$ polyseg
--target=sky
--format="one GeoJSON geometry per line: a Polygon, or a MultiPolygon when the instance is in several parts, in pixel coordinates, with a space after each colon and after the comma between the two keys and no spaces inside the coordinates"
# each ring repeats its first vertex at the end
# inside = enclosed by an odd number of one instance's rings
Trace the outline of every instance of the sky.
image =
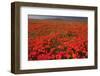
{"type": "Polygon", "coordinates": [[[56,16],[44,15],[28,15],[28,19],[56,19],[69,20],[76,20],[83,21],[87,21],[89,19],[86,17],[78,17],[66,16],[56,16]]]}

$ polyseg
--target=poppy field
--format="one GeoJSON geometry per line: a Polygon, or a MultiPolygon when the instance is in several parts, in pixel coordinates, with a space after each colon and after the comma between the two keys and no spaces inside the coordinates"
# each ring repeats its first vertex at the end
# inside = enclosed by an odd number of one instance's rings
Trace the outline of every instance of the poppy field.
{"type": "Polygon", "coordinates": [[[67,19],[65,17],[60,19],[60,16],[58,19],[56,16],[56,18],[34,19],[34,15],[33,18],[28,18],[28,60],[49,60],[66,59],[77,59],[88,58],[88,26],[87,19],[83,19],[81,18],[77,19],[73,18],[67,19]]]}

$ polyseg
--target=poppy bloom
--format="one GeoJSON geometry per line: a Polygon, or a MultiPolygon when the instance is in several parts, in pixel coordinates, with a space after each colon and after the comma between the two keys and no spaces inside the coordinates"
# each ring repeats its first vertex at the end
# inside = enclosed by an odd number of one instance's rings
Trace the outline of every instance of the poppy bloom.
{"type": "Polygon", "coordinates": [[[76,26],[69,21],[68,23],[59,23],[59,20],[57,24],[57,22],[51,23],[52,21],[52,19],[50,23],[49,23],[44,20],[45,21],[42,21],[38,22],[38,20],[35,24],[34,22],[32,23],[29,22],[28,31],[28,59],[31,60],[45,60],[62,59],[74,59],[87,58],[88,56],[88,48],[87,31],[87,26],[82,24],[81,23],[81,27],[79,23],[81,22],[76,23],[76,26]],[[70,23],[70,27],[69,25],[70,23]]]}

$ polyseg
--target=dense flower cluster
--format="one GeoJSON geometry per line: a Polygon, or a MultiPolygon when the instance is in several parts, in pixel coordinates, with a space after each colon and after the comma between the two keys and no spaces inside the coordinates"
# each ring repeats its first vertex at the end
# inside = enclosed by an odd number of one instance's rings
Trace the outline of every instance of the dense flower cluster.
{"type": "Polygon", "coordinates": [[[46,35],[36,36],[38,37],[33,38],[30,36],[29,35],[28,42],[28,59],[31,60],[47,60],[62,59],[73,59],[78,58],[76,59],[83,58],[87,58],[88,56],[88,52],[87,48],[88,50],[87,44],[88,46],[87,42],[88,44],[87,37],[87,33],[85,36],[84,32],[85,32],[85,34],[87,29],[83,27],[82,27],[81,31],[76,29],[76,28],[73,30],[67,30],[64,32],[60,31],[59,33],[57,30],[57,32],[46,35]],[[83,31],[83,35],[82,33],[83,31]]]}

